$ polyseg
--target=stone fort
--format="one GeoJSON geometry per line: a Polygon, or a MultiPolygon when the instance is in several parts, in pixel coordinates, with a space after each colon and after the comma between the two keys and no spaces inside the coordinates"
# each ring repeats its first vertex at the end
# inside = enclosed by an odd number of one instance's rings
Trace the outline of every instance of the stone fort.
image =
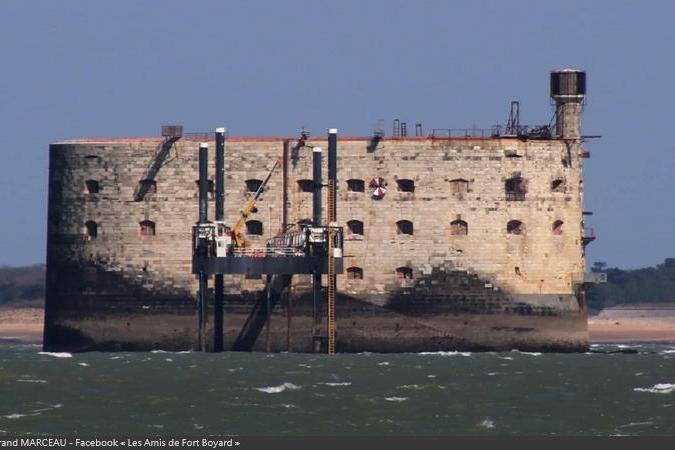
{"type": "MultiPolygon", "coordinates": [[[[587,348],[584,247],[593,238],[584,227],[583,159],[589,155],[582,147],[581,122],[585,74],[576,70],[552,74],[552,95],[557,105],[554,129],[532,131],[511,122],[509,130],[490,132],[436,130],[430,135],[408,136],[399,129],[394,136],[338,137],[338,224],[344,227],[344,273],[338,277],[337,328],[338,351],[412,351],[458,349],[545,349],[573,351],[587,348]],[[574,85],[553,84],[554,74],[575,74],[574,85]],[[386,189],[375,194],[370,182],[378,182],[386,189]]],[[[191,232],[198,215],[198,146],[211,137],[186,134],[179,138],[97,138],[62,141],[50,145],[47,284],[45,343],[46,349],[191,349],[196,345],[196,278],[191,269],[191,232]]],[[[293,224],[312,218],[312,148],[326,146],[326,137],[227,137],[225,156],[225,219],[234,225],[249,195],[257,189],[276,160],[278,164],[246,225],[246,245],[255,249],[293,224]]],[[[274,306],[266,333],[250,345],[253,350],[310,351],[311,321],[307,299],[311,275],[297,275],[282,301],[274,306]]],[[[265,279],[259,276],[226,275],[225,346],[234,342],[251,309],[265,288],[265,279]]],[[[214,173],[213,152],[208,173],[214,173]]]]}

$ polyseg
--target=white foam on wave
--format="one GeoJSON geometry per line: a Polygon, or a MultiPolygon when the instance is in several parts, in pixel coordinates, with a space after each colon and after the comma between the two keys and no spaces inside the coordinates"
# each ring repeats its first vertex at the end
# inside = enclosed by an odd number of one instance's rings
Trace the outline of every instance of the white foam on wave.
{"type": "Polygon", "coordinates": [[[382,362],[381,362],[376,365],[380,366],[386,366],[390,365],[390,363],[386,361],[382,362]]]}
{"type": "Polygon", "coordinates": [[[72,358],[72,354],[71,353],[63,352],[38,352],[38,354],[43,355],[45,355],[60,358],[72,358]]]}
{"type": "Polygon", "coordinates": [[[47,383],[47,380],[35,379],[18,379],[17,382],[30,383],[47,383]]]}
{"type": "Polygon", "coordinates": [[[256,388],[258,391],[271,394],[280,393],[287,390],[297,390],[302,387],[289,382],[285,382],[280,385],[276,386],[272,386],[260,388],[256,388]]]}
{"type": "Polygon", "coordinates": [[[398,397],[395,396],[391,397],[386,397],[385,399],[386,401],[397,402],[402,402],[408,400],[408,398],[406,397],[398,397]]]}
{"type": "Polygon", "coordinates": [[[633,390],[637,392],[647,392],[652,393],[667,394],[671,393],[675,391],[675,384],[667,383],[659,383],[649,388],[634,388],[633,390]]]}
{"type": "Polygon", "coordinates": [[[24,414],[15,413],[7,415],[1,417],[12,420],[33,415],[36,415],[34,414],[24,414]]]}
{"type": "Polygon", "coordinates": [[[495,424],[494,423],[490,418],[486,418],[478,425],[483,428],[491,429],[495,428],[495,424]]]}
{"type": "Polygon", "coordinates": [[[432,379],[437,377],[437,376],[433,374],[429,374],[428,376],[427,374],[427,378],[432,378],[432,379]]]}
{"type": "Polygon", "coordinates": [[[416,384],[412,384],[408,385],[402,385],[398,387],[401,389],[419,390],[423,388],[422,387],[416,384]]]}
{"type": "Polygon", "coordinates": [[[353,384],[350,382],[325,382],[321,383],[322,382],[316,384],[321,384],[327,386],[333,387],[342,386],[350,386],[353,384]]]}
{"type": "Polygon", "coordinates": [[[663,354],[675,354],[675,349],[670,349],[672,350],[664,350],[659,353],[663,354]]]}
{"type": "Polygon", "coordinates": [[[171,353],[163,350],[153,350],[149,353],[157,354],[162,353],[171,353]]]}
{"type": "Polygon", "coordinates": [[[89,364],[85,362],[81,362],[77,364],[84,367],[88,367],[89,365],[89,364]]]}
{"type": "Polygon", "coordinates": [[[429,356],[427,355],[436,356],[457,356],[459,355],[467,357],[472,355],[472,353],[470,352],[448,351],[439,351],[435,352],[421,352],[417,354],[422,355],[429,356]]]}

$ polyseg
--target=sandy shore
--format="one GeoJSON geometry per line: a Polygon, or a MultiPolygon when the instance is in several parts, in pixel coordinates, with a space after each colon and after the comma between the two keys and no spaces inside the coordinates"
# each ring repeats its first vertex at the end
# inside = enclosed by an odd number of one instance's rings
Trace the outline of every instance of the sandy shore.
{"type": "Polygon", "coordinates": [[[41,344],[43,333],[43,316],[44,312],[41,308],[21,307],[12,307],[4,306],[0,308],[0,342],[15,342],[35,344],[41,344]]]}
{"type": "MultiPolygon", "coordinates": [[[[598,314],[590,317],[588,323],[591,342],[595,343],[656,342],[675,342],[675,307],[663,308],[645,307],[619,308],[607,308],[598,314]]],[[[39,308],[11,307],[0,307],[0,342],[15,342],[37,344],[42,344],[43,324],[43,310],[39,308]]]]}

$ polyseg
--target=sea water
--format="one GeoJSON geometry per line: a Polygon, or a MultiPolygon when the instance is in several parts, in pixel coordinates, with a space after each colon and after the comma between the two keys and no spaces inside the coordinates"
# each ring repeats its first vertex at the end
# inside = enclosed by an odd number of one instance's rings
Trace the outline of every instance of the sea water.
{"type": "Polygon", "coordinates": [[[594,345],[591,352],[578,354],[547,354],[512,351],[496,353],[445,352],[414,354],[300,354],[156,352],[144,353],[43,353],[38,346],[8,345],[0,347],[0,436],[151,436],[270,435],[675,435],[675,345],[594,345]]]}

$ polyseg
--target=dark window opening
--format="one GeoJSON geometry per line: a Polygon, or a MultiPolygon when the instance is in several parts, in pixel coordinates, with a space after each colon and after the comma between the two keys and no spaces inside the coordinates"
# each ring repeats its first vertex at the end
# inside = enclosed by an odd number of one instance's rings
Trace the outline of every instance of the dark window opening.
{"type": "Polygon", "coordinates": [[[85,183],[85,187],[86,193],[92,194],[99,193],[100,188],[99,183],[98,181],[94,180],[86,180],[85,183]]]}
{"type": "Polygon", "coordinates": [[[263,235],[263,226],[262,222],[255,220],[250,220],[246,222],[246,231],[248,235],[263,235]]]}
{"type": "Polygon", "coordinates": [[[363,180],[357,179],[349,179],[351,180],[347,180],[347,185],[348,191],[355,192],[364,192],[365,190],[365,185],[363,180]]]}
{"type": "Polygon", "coordinates": [[[258,191],[258,190],[261,186],[263,182],[262,180],[256,179],[249,179],[245,181],[246,186],[246,190],[251,193],[254,193],[258,191]]]}
{"type": "Polygon", "coordinates": [[[524,234],[524,225],[521,221],[517,220],[512,220],[507,223],[507,233],[509,234],[520,235],[524,234]]]}
{"type": "Polygon", "coordinates": [[[459,219],[451,222],[450,233],[452,235],[467,235],[468,233],[468,226],[467,222],[459,219]]]}
{"type": "MultiPolygon", "coordinates": [[[[212,180],[207,180],[207,196],[209,200],[213,200],[215,197],[215,188],[214,181],[212,180]]],[[[199,194],[200,185],[199,180],[195,180],[195,195],[198,196],[199,194]]]]}
{"type": "Polygon", "coordinates": [[[397,233],[398,234],[413,235],[413,224],[411,221],[405,220],[401,220],[397,222],[396,221],[397,233]]]}
{"type": "Polygon", "coordinates": [[[519,176],[515,176],[505,181],[506,201],[524,201],[527,190],[527,183],[523,178],[519,176]]]}
{"type": "Polygon", "coordinates": [[[148,179],[144,179],[139,181],[139,191],[147,193],[156,193],[157,191],[157,185],[155,180],[148,179]]]}
{"type": "Polygon", "coordinates": [[[551,183],[551,191],[554,192],[565,192],[565,183],[563,179],[554,179],[551,183]]]}
{"type": "Polygon", "coordinates": [[[89,240],[97,238],[98,232],[98,226],[96,222],[92,221],[88,221],[86,222],[85,223],[85,229],[84,231],[85,235],[89,240]]]}
{"type": "Polygon", "coordinates": [[[144,220],[139,223],[140,229],[140,235],[143,236],[153,236],[156,234],[155,227],[155,223],[152,221],[148,220],[144,220]]]}
{"type": "Polygon", "coordinates": [[[351,220],[347,222],[348,229],[351,234],[363,235],[364,233],[364,225],[362,221],[356,220],[351,220]]]}
{"type": "Polygon", "coordinates": [[[263,277],[262,276],[261,274],[246,274],[245,277],[245,279],[250,280],[259,280],[263,277]]]}
{"type": "Polygon", "coordinates": [[[359,267],[350,267],[346,269],[347,275],[347,279],[363,279],[363,269],[359,267]]]}
{"type": "Polygon", "coordinates": [[[414,192],[415,188],[414,182],[413,180],[405,179],[399,179],[398,181],[397,179],[398,191],[401,192],[414,192]]]}
{"type": "Polygon", "coordinates": [[[313,180],[306,179],[302,179],[297,181],[298,189],[299,192],[305,192],[309,193],[313,192],[314,188],[314,184],[313,180]]]}
{"type": "Polygon", "coordinates": [[[396,269],[396,272],[397,278],[401,280],[406,279],[412,279],[413,277],[412,273],[412,269],[408,267],[400,267],[396,269]]]}
{"type": "Polygon", "coordinates": [[[463,194],[468,193],[468,187],[469,183],[468,180],[462,179],[454,179],[450,181],[450,188],[452,194],[456,194],[461,196],[463,194]]]}
{"type": "Polygon", "coordinates": [[[552,227],[552,233],[555,235],[562,235],[563,233],[563,228],[564,222],[560,220],[556,220],[553,224],[552,227]]]}

